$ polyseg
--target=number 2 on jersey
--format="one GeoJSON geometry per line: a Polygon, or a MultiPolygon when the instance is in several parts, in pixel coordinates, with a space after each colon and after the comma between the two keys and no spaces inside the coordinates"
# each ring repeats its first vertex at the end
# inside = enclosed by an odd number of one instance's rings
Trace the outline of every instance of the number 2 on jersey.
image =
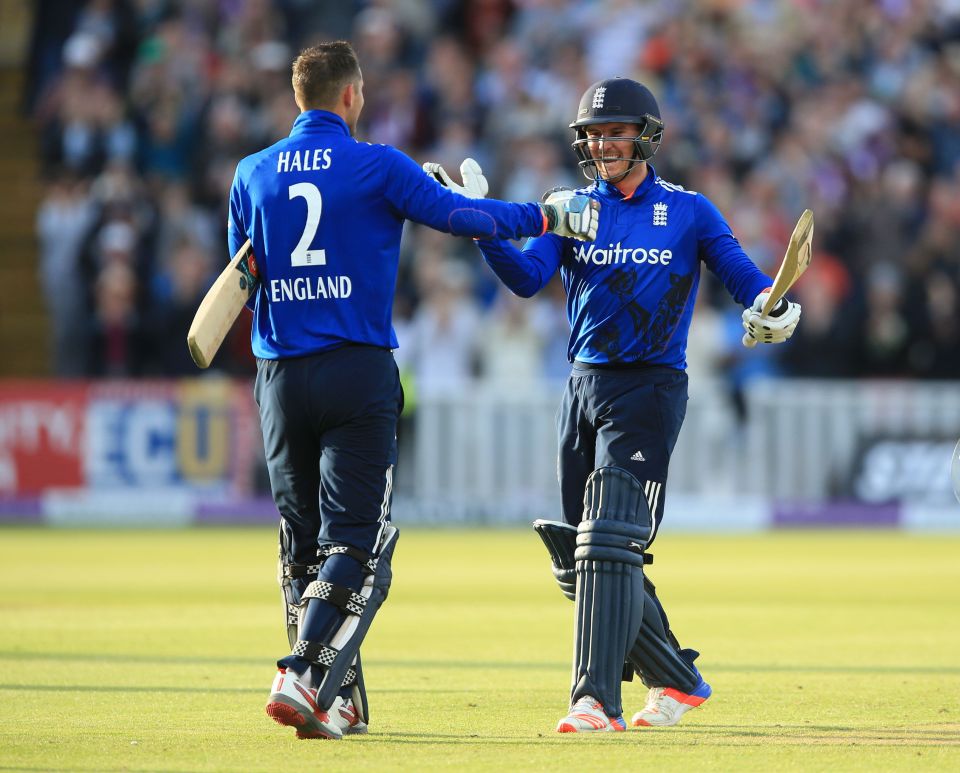
{"type": "Polygon", "coordinates": [[[322,198],[319,190],[313,183],[301,182],[288,186],[289,200],[299,197],[303,197],[307,205],[307,216],[303,232],[299,241],[291,254],[291,265],[296,266],[303,266],[326,265],[325,250],[321,249],[308,249],[314,238],[319,225],[322,209],[322,198]]]}

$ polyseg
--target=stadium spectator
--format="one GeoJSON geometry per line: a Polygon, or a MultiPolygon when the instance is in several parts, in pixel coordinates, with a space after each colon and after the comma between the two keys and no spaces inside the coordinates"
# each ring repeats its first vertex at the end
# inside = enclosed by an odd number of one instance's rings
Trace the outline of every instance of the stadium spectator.
{"type": "Polygon", "coordinates": [[[85,353],[87,374],[94,377],[127,378],[145,375],[148,369],[148,357],[151,350],[146,321],[137,302],[139,291],[136,274],[130,264],[121,260],[116,260],[109,263],[98,273],[94,287],[94,312],[88,323],[85,353]]]}
{"type": "MultiPolygon", "coordinates": [[[[952,357],[948,322],[960,290],[960,216],[960,72],[954,52],[960,37],[960,8],[949,2],[834,3],[822,0],[765,3],[681,2],[644,6],[618,0],[510,2],[498,0],[446,0],[194,3],[41,0],[37,5],[25,100],[42,134],[40,161],[51,180],[67,174],[89,193],[92,210],[101,208],[93,182],[115,167],[128,167],[160,221],[152,225],[164,234],[166,184],[174,180],[211,222],[222,223],[229,172],[244,154],[284,135],[295,110],[288,97],[285,60],[302,45],[351,34],[362,55],[370,99],[359,131],[368,141],[391,143],[419,159],[432,158],[454,169],[467,154],[481,162],[497,195],[525,199],[538,192],[538,180],[563,178],[553,157],[564,158],[571,138],[557,131],[580,93],[595,78],[622,74],[651,84],[662,98],[669,148],[661,174],[709,196],[725,210],[764,269],[774,271],[791,224],[807,205],[817,214],[816,261],[832,257],[848,288],[840,298],[815,299],[817,323],[757,372],[830,377],[881,375],[924,378],[960,378],[960,358],[952,357]],[[871,321],[841,345],[831,331],[847,329],[858,314],[871,321]],[[861,357],[813,356],[826,345],[845,353],[870,352],[861,357]]],[[[153,243],[146,228],[143,243],[151,273],[165,270],[171,241],[153,243]]],[[[708,282],[703,290],[721,318],[734,313],[708,282]]],[[[471,282],[477,304],[489,304],[490,283],[471,282]]],[[[225,257],[202,238],[198,243],[214,266],[225,257]]],[[[249,369],[226,354],[218,367],[249,369]]],[[[92,296],[96,274],[86,274],[86,294],[92,296]]],[[[142,287],[155,287],[154,276],[141,277],[142,287]]]]}
{"type": "Polygon", "coordinates": [[[92,224],[95,214],[94,203],[88,194],[85,183],[69,175],[63,175],[51,180],[37,214],[37,228],[41,281],[46,306],[51,324],[52,339],[51,344],[53,373],[60,377],[78,377],[84,374],[82,325],[86,309],[86,287],[79,266],[81,242],[92,224]]]}
{"type": "Polygon", "coordinates": [[[479,340],[482,333],[480,310],[470,294],[471,280],[470,270],[464,262],[447,257],[439,238],[425,229],[419,229],[416,278],[420,302],[403,330],[397,355],[398,367],[411,371],[419,398],[456,394],[463,391],[472,381],[477,370],[479,340]]]}
{"type": "Polygon", "coordinates": [[[494,302],[487,310],[479,325],[483,332],[478,341],[480,372],[486,386],[509,394],[535,389],[543,378],[543,353],[544,343],[534,321],[535,307],[501,288],[494,302]]]}

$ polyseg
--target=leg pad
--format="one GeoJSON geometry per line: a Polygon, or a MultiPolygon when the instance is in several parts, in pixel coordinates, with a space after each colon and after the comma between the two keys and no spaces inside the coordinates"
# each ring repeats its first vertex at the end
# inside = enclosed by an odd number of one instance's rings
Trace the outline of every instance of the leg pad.
{"type": "Polygon", "coordinates": [[[360,645],[367,633],[377,611],[386,599],[392,580],[391,562],[399,532],[394,526],[386,525],[376,554],[369,565],[373,572],[367,574],[359,592],[325,581],[315,581],[303,592],[303,600],[314,598],[323,600],[338,606],[345,614],[343,621],[330,637],[329,641],[313,641],[299,640],[295,642],[292,654],[305,659],[323,671],[323,676],[317,687],[316,701],[322,710],[328,710],[342,687],[353,685],[355,703],[363,721],[367,721],[366,693],[363,687],[359,656],[360,645]]]}
{"type": "MultiPolygon", "coordinates": [[[[693,663],[698,654],[695,650],[681,648],[666,622],[652,582],[644,577],[643,625],[626,658],[623,675],[628,681],[637,672],[648,687],[672,687],[688,693],[694,689],[699,677],[693,663]]],[[[577,548],[578,529],[564,522],[537,519],[533,525],[550,554],[553,574],[562,593],[571,600],[575,600],[576,567],[575,556],[577,548]]],[[[652,555],[644,554],[644,563],[652,563],[652,555]]]]}
{"type": "Polygon", "coordinates": [[[585,491],[583,521],[578,525],[574,555],[576,576],[574,677],[571,704],[588,695],[599,700],[608,716],[618,717],[622,714],[621,681],[624,660],[641,627],[644,600],[643,585],[644,548],[651,531],[651,516],[640,482],[630,472],[614,467],[605,467],[594,471],[588,479],[585,491]]]}

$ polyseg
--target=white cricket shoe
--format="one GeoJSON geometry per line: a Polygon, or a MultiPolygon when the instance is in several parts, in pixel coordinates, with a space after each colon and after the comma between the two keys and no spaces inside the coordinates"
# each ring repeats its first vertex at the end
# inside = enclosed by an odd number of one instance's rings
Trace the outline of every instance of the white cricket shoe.
{"type": "Polygon", "coordinates": [[[689,695],[673,688],[655,687],[649,691],[647,701],[644,709],[636,713],[631,720],[631,725],[635,727],[651,726],[656,727],[672,726],[678,724],[682,715],[691,709],[699,706],[711,696],[712,692],[711,687],[701,678],[695,689],[689,695]]]}
{"type": "Polygon", "coordinates": [[[626,730],[626,724],[622,716],[612,717],[606,715],[602,704],[591,696],[583,696],[570,709],[569,714],[558,723],[557,733],[610,732],[617,732],[626,730]]]}
{"type": "Polygon", "coordinates": [[[339,695],[335,700],[330,712],[343,734],[366,734],[368,731],[368,726],[361,718],[359,712],[351,698],[342,699],[339,695]]]}
{"type": "Polygon", "coordinates": [[[338,722],[339,718],[321,710],[316,702],[317,690],[309,688],[300,683],[296,673],[285,668],[280,668],[273,682],[269,699],[265,708],[267,715],[280,724],[296,728],[297,737],[303,739],[318,738],[339,740],[344,735],[338,722]]]}

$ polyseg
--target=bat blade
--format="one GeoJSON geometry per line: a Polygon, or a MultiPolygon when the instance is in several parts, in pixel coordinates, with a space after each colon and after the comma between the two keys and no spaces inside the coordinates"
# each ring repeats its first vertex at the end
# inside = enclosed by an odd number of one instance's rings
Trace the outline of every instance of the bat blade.
{"type": "Polygon", "coordinates": [[[814,228],[813,213],[808,209],[802,213],[790,238],[785,256],[776,276],[769,295],[761,312],[762,316],[767,316],[804,272],[809,265],[812,257],[812,240],[814,228]]]}
{"type": "Polygon", "coordinates": [[[259,274],[251,243],[248,239],[217,278],[204,297],[195,315],[187,336],[188,348],[195,363],[201,368],[208,368],[227,334],[247,301],[259,282],[259,274]]]}
{"type": "MultiPolygon", "coordinates": [[[[768,297],[761,310],[761,316],[766,317],[808,268],[812,258],[812,241],[814,230],[814,220],[812,211],[808,209],[801,214],[790,238],[784,258],[776,275],[768,297]]],[[[757,340],[745,333],[743,340],[744,346],[751,348],[757,344],[757,340]]]]}

